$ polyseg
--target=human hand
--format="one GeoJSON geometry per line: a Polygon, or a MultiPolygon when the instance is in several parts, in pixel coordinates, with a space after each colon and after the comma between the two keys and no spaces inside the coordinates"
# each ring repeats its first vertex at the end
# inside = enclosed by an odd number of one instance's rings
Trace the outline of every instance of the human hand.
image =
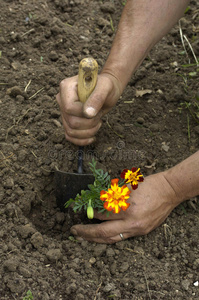
{"type": "Polygon", "coordinates": [[[97,132],[101,126],[101,117],[107,113],[116,103],[120,96],[122,92],[120,88],[120,84],[117,79],[113,75],[106,73],[102,73],[98,78],[96,86],[93,92],[84,105],[78,100],[77,88],[78,76],[71,77],[63,80],[60,84],[60,91],[56,98],[58,103],[60,107],[63,124],[65,131],[65,136],[67,140],[77,145],[83,146],[87,145],[91,143],[95,140],[95,136],[97,132]]]}
{"type": "Polygon", "coordinates": [[[79,240],[85,240],[94,242],[111,244],[116,242],[121,241],[120,233],[123,234],[124,239],[135,236],[138,236],[147,234],[164,222],[164,221],[173,209],[179,204],[179,200],[175,192],[169,183],[165,176],[165,171],[157,174],[146,177],[136,190],[132,191],[129,199],[130,207],[125,211],[121,210],[119,214],[112,213],[107,219],[106,214],[99,214],[95,212],[94,218],[105,221],[99,224],[87,225],[74,225],[71,229],[71,233],[79,240]]]}

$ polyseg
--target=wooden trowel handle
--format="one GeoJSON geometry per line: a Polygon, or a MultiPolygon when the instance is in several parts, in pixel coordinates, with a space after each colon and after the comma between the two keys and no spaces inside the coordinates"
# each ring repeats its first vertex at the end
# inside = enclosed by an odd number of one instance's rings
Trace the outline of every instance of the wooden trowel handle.
{"type": "Polygon", "coordinates": [[[82,59],[79,65],[78,82],[78,94],[79,100],[83,103],[85,103],[88,98],[93,91],[96,85],[98,72],[98,64],[96,60],[91,57],[86,58],[82,59]]]}

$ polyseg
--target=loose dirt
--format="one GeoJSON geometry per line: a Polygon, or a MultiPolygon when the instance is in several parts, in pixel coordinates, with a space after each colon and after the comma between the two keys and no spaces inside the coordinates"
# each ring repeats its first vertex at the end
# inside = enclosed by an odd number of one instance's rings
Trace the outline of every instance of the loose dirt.
{"type": "MultiPolygon", "coordinates": [[[[63,79],[77,74],[79,61],[86,56],[91,55],[97,60],[101,69],[106,59],[110,49],[125,1],[115,0],[110,1],[70,0],[21,0],[17,1],[2,0],[0,6],[1,11],[0,24],[0,63],[1,67],[0,80],[0,282],[0,300],[23,299],[29,289],[36,300],[63,299],[77,300],[134,299],[199,299],[199,236],[199,209],[197,199],[192,199],[176,208],[161,226],[146,236],[131,238],[113,245],[106,245],[75,241],[70,235],[69,229],[74,224],[88,222],[84,214],[74,215],[71,210],[64,213],[57,208],[55,199],[54,172],[56,168],[72,172],[76,170],[78,148],[65,140],[59,109],[55,99],[59,89],[59,82],[63,79]]],[[[117,105],[103,120],[103,125],[98,134],[96,142],[85,150],[85,167],[88,172],[88,163],[94,156],[98,162],[98,166],[109,172],[112,177],[118,176],[123,168],[140,167],[145,176],[164,170],[176,164],[197,151],[199,144],[199,125],[193,109],[196,94],[199,88],[198,84],[199,76],[193,55],[186,40],[185,44],[188,54],[184,53],[178,23],[165,38],[155,46],[131,80],[117,105]]],[[[197,1],[191,1],[190,8],[180,22],[182,31],[192,45],[195,55],[199,58],[199,5],[197,1]]]]}

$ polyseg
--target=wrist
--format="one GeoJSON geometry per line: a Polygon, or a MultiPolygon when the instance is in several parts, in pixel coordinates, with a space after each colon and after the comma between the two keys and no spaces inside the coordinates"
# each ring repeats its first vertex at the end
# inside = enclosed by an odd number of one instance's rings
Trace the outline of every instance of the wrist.
{"type": "Polygon", "coordinates": [[[163,172],[163,175],[169,186],[170,192],[171,190],[172,195],[171,199],[174,207],[178,206],[181,203],[185,200],[183,196],[182,192],[179,185],[176,183],[171,173],[172,168],[163,172]]]}
{"type": "Polygon", "coordinates": [[[168,170],[164,172],[165,177],[168,182],[173,189],[176,195],[176,200],[177,204],[196,196],[199,195],[199,183],[198,185],[199,179],[199,151],[198,151],[177,165],[168,170]]]}

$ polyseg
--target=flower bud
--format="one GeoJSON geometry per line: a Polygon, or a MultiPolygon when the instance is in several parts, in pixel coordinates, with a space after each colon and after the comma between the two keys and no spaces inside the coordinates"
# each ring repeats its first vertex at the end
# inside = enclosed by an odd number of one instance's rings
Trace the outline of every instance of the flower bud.
{"type": "Polygon", "coordinates": [[[94,215],[94,211],[92,206],[88,206],[87,209],[87,216],[89,219],[93,219],[94,215]]]}

